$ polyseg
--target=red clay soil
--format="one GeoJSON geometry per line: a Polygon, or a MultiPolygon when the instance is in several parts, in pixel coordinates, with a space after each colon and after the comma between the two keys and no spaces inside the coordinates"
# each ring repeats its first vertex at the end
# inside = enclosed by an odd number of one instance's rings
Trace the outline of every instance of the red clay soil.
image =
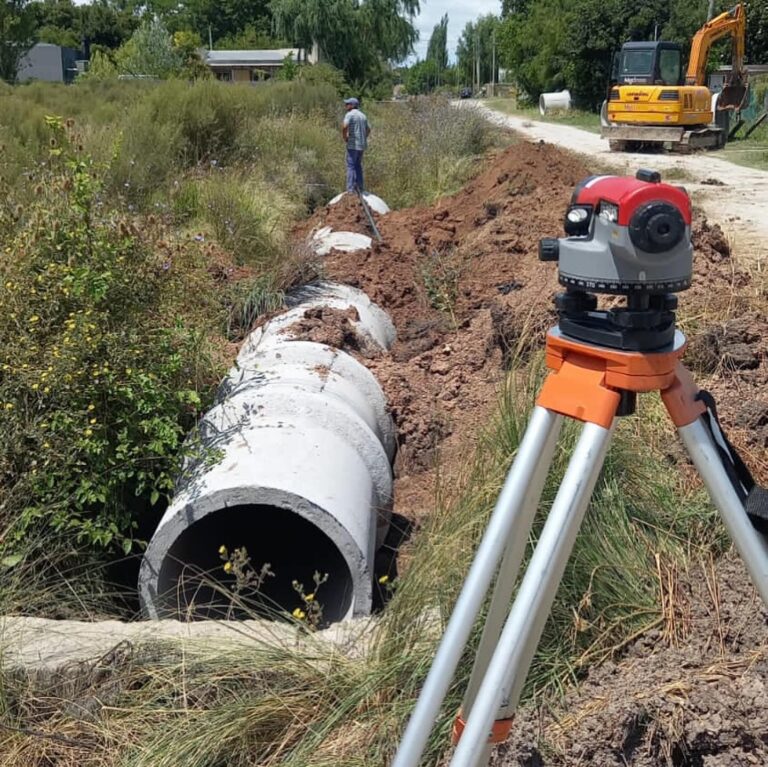
{"type": "MultiPolygon", "coordinates": [[[[550,145],[519,143],[489,158],[485,170],[455,195],[428,206],[397,211],[376,219],[384,241],[367,252],[348,253],[332,252],[324,261],[324,276],[361,288],[393,317],[399,336],[390,355],[367,360],[387,393],[399,433],[398,481],[432,467],[437,447],[441,448],[443,469],[455,447],[465,452],[495,406],[495,394],[510,355],[543,347],[545,330],[555,322],[551,299],[558,290],[555,265],[538,261],[537,250],[540,237],[561,235],[563,215],[575,184],[591,172],[582,162],[550,145]]],[[[765,447],[768,436],[768,404],[759,394],[768,376],[766,318],[732,298],[749,293],[752,277],[734,264],[728,243],[719,227],[697,219],[693,233],[696,250],[694,288],[681,295],[682,316],[698,313],[698,307],[707,307],[707,324],[691,334],[694,348],[691,359],[694,372],[718,397],[724,425],[748,423],[749,428],[736,428],[732,436],[741,448],[765,447]]],[[[348,194],[337,204],[319,211],[296,235],[305,237],[311,229],[323,226],[371,234],[358,199],[348,194]]],[[[399,502],[397,511],[414,520],[426,509],[402,508],[399,502]]],[[[768,464],[758,456],[758,474],[768,481],[768,464]]]]}
{"type": "MultiPolygon", "coordinates": [[[[543,348],[545,330],[553,324],[552,296],[559,290],[555,265],[538,262],[537,248],[540,237],[561,235],[564,212],[575,184],[590,173],[582,162],[550,145],[518,143],[488,159],[484,170],[460,192],[433,205],[394,212],[377,220],[384,240],[365,253],[331,253],[324,261],[324,276],[361,288],[393,317],[399,337],[388,355],[364,356],[332,321],[331,335],[357,355],[375,372],[387,395],[398,430],[399,450],[396,466],[395,511],[417,524],[435,507],[435,463],[439,451],[441,476],[457,473],[496,404],[497,392],[510,356],[543,348]]],[[[768,763],[768,693],[766,686],[768,635],[765,617],[738,561],[681,585],[680,605],[686,628],[676,645],[661,635],[645,635],[620,665],[606,664],[594,670],[584,685],[570,695],[560,714],[533,710],[521,714],[511,740],[494,765],[605,765],[718,767],[768,763]]],[[[757,298],[760,286],[736,263],[720,228],[699,218],[694,225],[695,287],[680,296],[682,322],[691,342],[687,361],[699,383],[715,393],[724,426],[764,484],[768,481],[768,397],[768,322],[757,298]]],[[[330,224],[336,229],[370,233],[356,198],[349,197],[333,209],[321,211],[296,234],[303,238],[314,228],[330,224]]],[[[323,317],[306,317],[311,332],[330,340],[317,326],[323,317]]]]}

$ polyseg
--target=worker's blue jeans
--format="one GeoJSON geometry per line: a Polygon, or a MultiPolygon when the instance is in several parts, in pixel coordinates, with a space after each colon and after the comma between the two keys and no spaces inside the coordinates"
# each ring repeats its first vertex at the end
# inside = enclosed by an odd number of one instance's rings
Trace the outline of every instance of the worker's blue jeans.
{"type": "Polygon", "coordinates": [[[347,149],[346,157],[347,167],[347,192],[364,191],[363,172],[362,162],[363,154],[363,150],[359,150],[347,149]]]}

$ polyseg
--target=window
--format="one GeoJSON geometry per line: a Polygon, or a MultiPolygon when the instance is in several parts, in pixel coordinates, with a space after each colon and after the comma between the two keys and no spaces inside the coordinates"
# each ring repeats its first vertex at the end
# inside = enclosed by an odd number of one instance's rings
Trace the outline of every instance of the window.
{"type": "Polygon", "coordinates": [[[681,81],[681,51],[674,49],[661,49],[659,56],[659,69],[660,77],[664,85],[678,85],[681,81]]]}
{"type": "Polygon", "coordinates": [[[648,76],[652,74],[654,51],[651,49],[641,49],[637,50],[626,50],[621,53],[620,72],[620,76],[643,75],[648,76]]]}

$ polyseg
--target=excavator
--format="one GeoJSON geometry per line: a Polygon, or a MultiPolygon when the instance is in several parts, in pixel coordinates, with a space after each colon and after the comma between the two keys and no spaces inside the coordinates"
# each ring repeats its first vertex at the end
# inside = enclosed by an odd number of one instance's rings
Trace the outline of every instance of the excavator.
{"type": "Polygon", "coordinates": [[[698,30],[693,38],[687,70],[683,76],[681,45],[676,43],[660,41],[625,43],[614,59],[614,67],[608,98],[604,104],[601,136],[608,139],[611,151],[632,151],[644,146],[657,145],[683,152],[701,148],[720,148],[727,142],[729,113],[737,112],[746,104],[748,88],[747,72],[744,66],[746,15],[744,4],[740,3],[708,21],[698,30]],[[713,95],[706,85],[708,55],[713,43],[729,35],[732,43],[732,68],[721,92],[713,95]]]}

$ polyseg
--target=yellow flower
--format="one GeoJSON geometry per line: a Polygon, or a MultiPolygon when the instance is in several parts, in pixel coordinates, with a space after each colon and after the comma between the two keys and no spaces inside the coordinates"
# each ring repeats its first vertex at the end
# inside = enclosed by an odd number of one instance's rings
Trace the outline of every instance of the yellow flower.
{"type": "Polygon", "coordinates": [[[36,390],[39,388],[39,384],[37,383],[35,383],[31,385],[32,390],[36,390]]]}
{"type": "Polygon", "coordinates": [[[45,388],[44,386],[43,392],[46,394],[50,393],[50,386],[46,386],[45,388]]]}
{"type": "Polygon", "coordinates": [[[5,409],[8,410],[12,410],[14,407],[13,403],[7,402],[9,403],[5,403],[5,409]]]}
{"type": "Polygon", "coordinates": [[[87,409],[89,412],[94,410],[95,409],[95,405],[93,404],[89,404],[87,408],[87,409]]]}
{"type": "Polygon", "coordinates": [[[92,425],[97,423],[97,419],[95,418],[91,418],[93,419],[90,419],[89,423],[92,425]]]}
{"type": "Polygon", "coordinates": [[[33,315],[29,318],[28,323],[33,324],[40,320],[40,317],[37,315],[33,315]]]}
{"type": "Polygon", "coordinates": [[[227,551],[227,550],[226,546],[223,545],[219,547],[218,552],[221,556],[226,555],[227,551]]]}
{"type": "Polygon", "coordinates": [[[292,613],[293,617],[299,620],[303,620],[306,616],[306,613],[302,610],[300,608],[296,608],[292,613]]]}
{"type": "Polygon", "coordinates": [[[312,593],[305,596],[304,599],[307,603],[314,601],[315,597],[315,593],[312,593]]]}
{"type": "Polygon", "coordinates": [[[230,573],[232,570],[232,563],[228,561],[224,564],[223,568],[226,573],[230,573]]]}
{"type": "Polygon", "coordinates": [[[6,289],[12,289],[13,287],[13,282],[9,281],[8,280],[5,284],[6,289]]]}
{"type": "Polygon", "coordinates": [[[84,432],[84,434],[87,438],[88,437],[92,436],[93,433],[92,429],[88,428],[86,428],[84,432]]]}
{"type": "Polygon", "coordinates": [[[389,579],[389,575],[383,575],[378,579],[378,583],[380,584],[384,584],[388,583],[389,579]]]}
{"type": "Polygon", "coordinates": [[[50,443],[46,442],[44,444],[43,442],[43,447],[47,449],[50,448],[50,443]]]}

